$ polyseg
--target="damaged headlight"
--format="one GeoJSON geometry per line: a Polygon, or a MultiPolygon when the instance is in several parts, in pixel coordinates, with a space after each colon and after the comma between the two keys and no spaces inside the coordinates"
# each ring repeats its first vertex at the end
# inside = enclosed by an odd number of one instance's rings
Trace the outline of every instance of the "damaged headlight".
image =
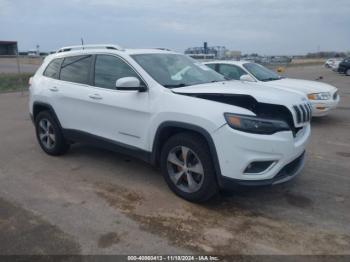
{"type": "Polygon", "coordinates": [[[225,113],[224,116],[229,126],[234,129],[250,133],[261,134],[273,134],[280,131],[286,131],[291,130],[289,126],[286,122],[278,120],[266,119],[253,116],[249,116],[230,113],[225,113]]]}

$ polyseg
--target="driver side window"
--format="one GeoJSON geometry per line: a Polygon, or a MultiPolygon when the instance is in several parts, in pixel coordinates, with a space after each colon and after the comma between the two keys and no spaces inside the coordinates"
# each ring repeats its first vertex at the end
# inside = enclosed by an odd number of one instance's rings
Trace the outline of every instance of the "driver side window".
{"type": "Polygon", "coordinates": [[[227,79],[232,80],[239,80],[241,76],[247,74],[245,71],[238,67],[234,65],[224,64],[220,64],[219,67],[218,72],[226,77],[227,79]]]}
{"type": "Polygon", "coordinates": [[[94,82],[94,86],[110,89],[116,89],[116,81],[121,78],[126,77],[137,77],[140,81],[141,85],[145,85],[143,82],[134,70],[125,62],[121,59],[114,56],[108,55],[97,55],[96,58],[95,67],[94,82]]]}

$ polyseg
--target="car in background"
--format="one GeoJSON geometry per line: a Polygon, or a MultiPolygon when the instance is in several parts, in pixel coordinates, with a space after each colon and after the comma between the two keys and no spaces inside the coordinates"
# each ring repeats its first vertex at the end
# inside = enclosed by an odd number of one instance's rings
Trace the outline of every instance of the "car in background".
{"type": "Polygon", "coordinates": [[[350,76],[350,57],[348,57],[343,60],[343,61],[339,63],[338,70],[339,73],[343,73],[347,75],[348,76],[350,76]]]}
{"type": "MultiPolygon", "coordinates": [[[[247,82],[255,82],[266,87],[273,87],[281,89],[286,89],[300,93],[302,93],[306,95],[312,105],[312,116],[314,117],[325,116],[338,105],[340,97],[339,97],[337,88],[331,85],[322,82],[287,78],[281,76],[269,69],[259,64],[245,61],[212,61],[203,63],[223,75],[229,80],[239,80],[247,82]]],[[[350,73],[349,69],[347,73],[350,73]]]]}
{"type": "Polygon", "coordinates": [[[329,68],[333,70],[333,71],[337,71],[338,67],[340,63],[343,59],[344,58],[331,58],[327,59],[324,65],[327,68],[329,68]]]}
{"type": "Polygon", "coordinates": [[[289,63],[293,60],[289,57],[285,56],[273,56],[272,58],[271,56],[270,63],[278,64],[281,63],[289,63]]]}
{"type": "Polygon", "coordinates": [[[333,71],[338,72],[339,64],[343,61],[341,60],[337,60],[333,62],[330,67],[333,71]]]}
{"type": "Polygon", "coordinates": [[[29,58],[30,57],[40,57],[40,56],[37,50],[29,50],[27,54],[29,58]]]}

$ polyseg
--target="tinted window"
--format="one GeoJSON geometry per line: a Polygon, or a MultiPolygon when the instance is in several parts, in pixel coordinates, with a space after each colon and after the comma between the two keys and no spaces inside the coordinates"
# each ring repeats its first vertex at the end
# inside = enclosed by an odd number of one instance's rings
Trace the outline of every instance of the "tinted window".
{"type": "Polygon", "coordinates": [[[214,70],[216,69],[216,65],[218,64],[207,64],[205,65],[214,70]]]}
{"type": "Polygon", "coordinates": [[[51,61],[47,67],[44,72],[44,75],[51,78],[58,79],[59,75],[60,66],[63,59],[53,59],[55,60],[51,61]]]}
{"type": "Polygon", "coordinates": [[[259,80],[262,81],[272,81],[281,79],[281,77],[279,75],[265,67],[261,65],[254,63],[246,63],[242,66],[247,70],[259,80]]]}
{"type": "Polygon", "coordinates": [[[72,82],[87,84],[89,79],[90,66],[92,57],[93,56],[89,55],[87,56],[82,56],[68,57],[64,59],[61,69],[60,78],[62,80],[72,82]]]}
{"type": "Polygon", "coordinates": [[[97,55],[96,59],[95,68],[95,77],[94,82],[95,86],[111,89],[116,89],[116,81],[121,78],[126,77],[135,77],[139,79],[142,85],[142,81],[133,69],[126,63],[122,60],[114,56],[106,55],[97,55]]]}
{"type": "Polygon", "coordinates": [[[235,80],[239,80],[241,76],[247,74],[245,71],[238,67],[233,65],[224,64],[220,64],[219,67],[219,73],[223,75],[228,79],[230,80],[234,79],[235,80]]]}

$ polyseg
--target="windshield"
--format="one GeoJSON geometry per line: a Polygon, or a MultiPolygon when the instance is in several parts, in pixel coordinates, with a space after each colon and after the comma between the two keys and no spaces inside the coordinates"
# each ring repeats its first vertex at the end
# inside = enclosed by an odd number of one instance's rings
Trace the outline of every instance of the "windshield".
{"type": "Polygon", "coordinates": [[[208,67],[187,56],[178,54],[163,54],[142,54],[132,55],[133,59],[154,79],[163,86],[169,88],[173,88],[221,81],[225,81],[225,78],[208,67]]]}
{"type": "Polygon", "coordinates": [[[274,72],[263,66],[255,63],[246,63],[242,65],[245,68],[260,81],[270,81],[277,80],[281,79],[281,76],[280,76],[274,72]]]}

